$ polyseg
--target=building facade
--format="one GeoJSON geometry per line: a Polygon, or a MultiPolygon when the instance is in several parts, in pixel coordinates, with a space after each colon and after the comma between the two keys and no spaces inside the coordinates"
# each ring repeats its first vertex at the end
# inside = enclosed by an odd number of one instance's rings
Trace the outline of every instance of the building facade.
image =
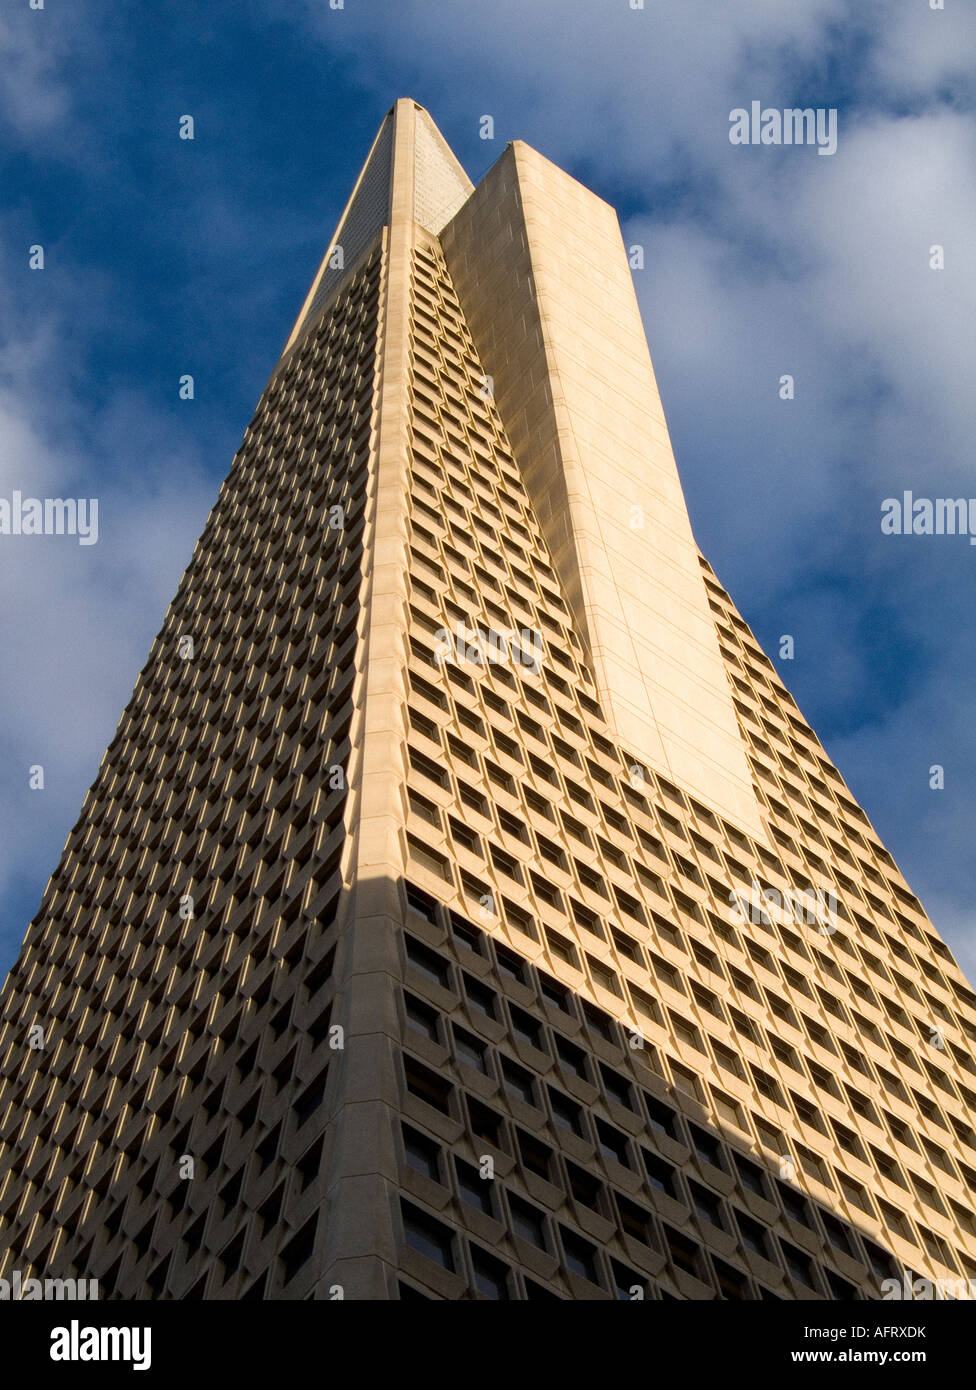
{"type": "Polygon", "coordinates": [[[924,1279],[965,1296],[976,1271],[976,996],[693,540],[616,217],[604,202],[518,141],[474,189],[424,109],[401,99],[386,117],[3,990],[0,1017],[0,1277],[98,1279],[103,1297],[158,1299],[877,1299],[924,1279]]]}

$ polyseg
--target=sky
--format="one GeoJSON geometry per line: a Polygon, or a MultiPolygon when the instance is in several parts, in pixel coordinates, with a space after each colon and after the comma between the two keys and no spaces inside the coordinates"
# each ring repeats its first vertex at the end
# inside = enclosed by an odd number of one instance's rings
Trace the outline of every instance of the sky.
{"type": "Polygon", "coordinates": [[[268,376],[276,362],[384,112],[400,95],[426,106],[476,183],[513,138],[525,140],[618,208],[626,244],[645,248],[634,279],[696,538],[964,969],[976,978],[974,811],[976,760],[970,713],[976,700],[976,551],[963,536],[882,535],[884,498],[976,496],[973,366],[976,331],[976,11],[955,0],[736,0],[484,0],[229,0],[125,8],[100,0],[9,0],[0,26],[0,496],[99,498],[99,543],[83,547],[71,536],[0,536],[0,975],[11,965],[268,376]],[[752,105],[836,109],[837,150],[730,143],[730,111],[752,105]],[[794,637],[794,659],[777,659],[783,633],[794,637]],[[194,376],[194,400],[180,400],[180,376],[194,376]],[[44,767],[44,790],[30,789],[29,768],[44,767]],[[794,377],[794,400],[780,399],[782,376],[794,377]],[[178,136],[184,115],[194,117],[194,140],[178,136]],[[44,247],[44,269],[29,268],[34,246],[44,247]],[[932,246],[943,247],[944,269],[931,268],[932,246]]]}

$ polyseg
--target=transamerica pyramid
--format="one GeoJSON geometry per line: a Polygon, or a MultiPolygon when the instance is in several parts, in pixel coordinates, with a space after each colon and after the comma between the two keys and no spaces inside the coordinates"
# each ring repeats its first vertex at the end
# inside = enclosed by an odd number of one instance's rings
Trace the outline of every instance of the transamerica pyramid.
{"type": "Polygon", "coordinates": [[[3,990],[0,1030],[0,1281],[96,1280],[102,1299],[878,1299],[925,1285],[964,1298],[976,1273],[976,996],[694,541],[615,213],[608,205],[523,143],[513,142],[475,189],[424,109],[403,99],[387,114],[3,990]]]}

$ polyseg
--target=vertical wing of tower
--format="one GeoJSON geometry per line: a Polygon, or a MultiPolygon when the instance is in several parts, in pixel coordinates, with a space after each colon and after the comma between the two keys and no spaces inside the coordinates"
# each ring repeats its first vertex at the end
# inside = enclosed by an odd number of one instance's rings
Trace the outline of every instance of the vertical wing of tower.
{"type": "Polygon", "coordinates": [[[522,142],[512,144],[442,234],[445,254],[483,363],[494,380],[495,398],[593,664],[599,695],[622,742],[635,755],[756,835],[764,833],[664,416],[615,213],[607,204],[522,142]]]}

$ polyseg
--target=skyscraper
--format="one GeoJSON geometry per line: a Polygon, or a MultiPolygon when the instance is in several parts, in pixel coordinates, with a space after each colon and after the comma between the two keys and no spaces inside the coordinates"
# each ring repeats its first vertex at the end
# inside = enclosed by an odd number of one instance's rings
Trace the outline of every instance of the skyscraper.
{"type": "Polygon", "coordinates": [[[387,114],[3,991],[0,1042],[0,1277],[98,1279],[103,1296],[157,1298],[881,1298],[886,1279],[976,1279],[976,996],[694,542],[615,215],[598,197],[517,141],[474,189],[425,110],[404,99],[387,114]]]}

